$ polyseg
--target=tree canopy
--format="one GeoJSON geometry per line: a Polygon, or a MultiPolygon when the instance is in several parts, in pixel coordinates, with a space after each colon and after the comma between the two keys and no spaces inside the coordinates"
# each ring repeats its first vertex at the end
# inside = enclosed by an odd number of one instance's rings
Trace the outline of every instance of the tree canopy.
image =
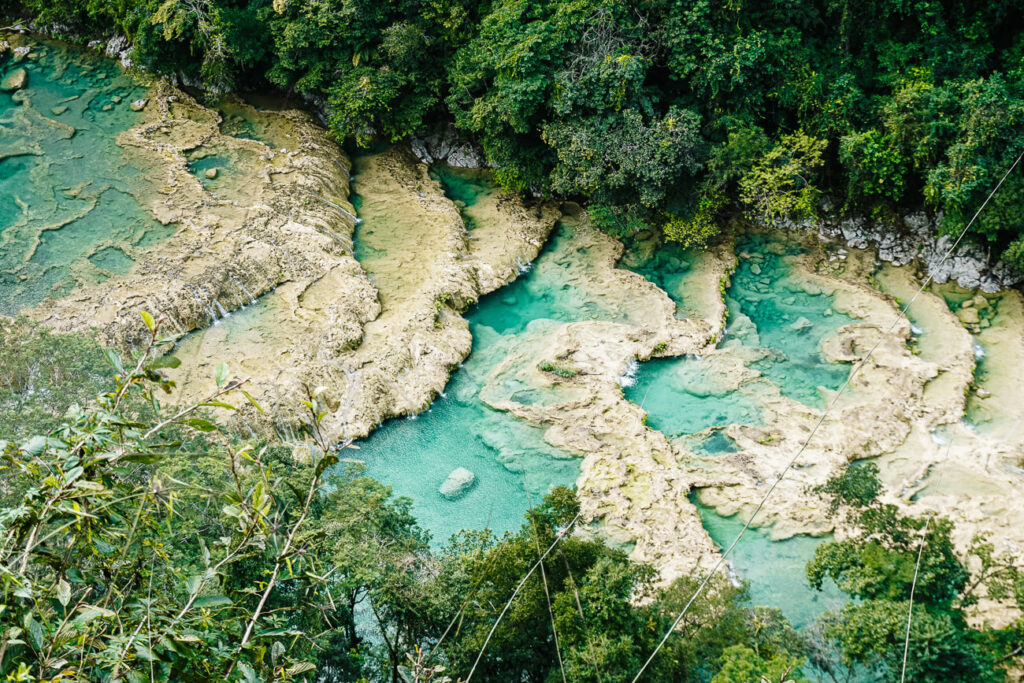
{"type": "MultiPolygon", "coordinates": [[[[20,0],[21,12],[44,22],[94,35],[117,30],[132,38],[137,62],[157,72],[180,72],[216,88],[276,87],[326,104],[331,126],[340,139],[394,141],[451,124],[479,143],[506,187],[582,198],[593,203],[598,221],[610,228],[662,227],[669,238],[688,244],[703,244],[715,231],[715,219],[728,210],[764,220],[815,218],[824,196],[834,208],[887,220],[899,211],[923,208],[942,215],[941,230],[958,233],[1024,146],[1024,38],[1017,29],[1024,20],[1024,6],[1014,1],[790,0],[627,0],[397,0],[391,3],[362,0],[20,0]]],[[[1024,266],[1024,174],[1016,173],[973,229],[1011,263],[1024,266]]]]}

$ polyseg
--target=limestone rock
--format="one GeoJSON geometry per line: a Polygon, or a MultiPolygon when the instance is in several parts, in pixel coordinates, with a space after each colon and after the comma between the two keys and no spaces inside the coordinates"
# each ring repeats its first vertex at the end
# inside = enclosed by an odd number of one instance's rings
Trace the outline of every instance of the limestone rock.
{"type": "Polygon", "coordinates": [[[789,326],[791,330],[798,332],[802,332],[809,329],[813,327],[813,324],[810,320],[803,316],[801,316],[793,323],[789,326]]]}
{"type": "Polygon", "coordinates": [[[131,45],[127,37],[122,35],[117,35],[110,39],[106,45],[105,50],[107,56],[114,59],[118,59],[122,67],[129,70],[133,65],[131,57],[134,49],[131,45]]]}
{"type": "Polygon", "coordinates": [[[209,179],[213,179],[217,178],[218,174],[218,169],[214,167],[215,168],[209,168],[205,170],[204,174],[205,178],[209,179]]]}
{"type": "Polygon", "coordinates": [[[471,471],[463,467],[459,467],[452,471],[439,488],[439,493],[448,500],[457,500],[466,495],[476,482],[475,474],[471,471]]]}
{"type": "Polygon", "coordinates": [[[976,325],[980,323],[980,318],[978,310],[972,306],[970,307],[961,308],[957,313],[958,318],[966,325],[976,325]]]}
{"type": "Polygon", "coordinates": [[[23,68],[19,68],[10,72],[0,83],[0,90],[10,92],[20,90],[26,87],[28,82],[28,72],[23,68]]]}
{"type": "Polygon", "coordinates": [[[130,108],[134,111],[139,112],[143,110],[147,105],[149,101],[147,98],[140,98],[130,103],[130,108]]]}
{"type": "Polygon", "coordinates": [[[428,165],[434,163],[434,158],[429,151],[424,140],[414,136],[410,141],[410,147],[414,155],[422,162],[428,165]]]}
{"type": "Polygon", "coordinates": [[[451,151],[447,159],[448,164],[455,167],[470,168],[482,168],[487,164],[481,151],[469,143],[463,143],[451,151]]]}
{"type": "Polygon", "coordinates": [[[482,150],[472,143],[460,137],[458,133],[453,126],[448,126],[442,134],[435,133],[424,138],[414,137],[410,140],[410,147],[418,159],[424,163],[443,162],[455,167],[468,168],[484,168],[487,164],[482,150]]]}
{"type": "Polygon", "coordinates": [[[68,105],[59,105],[51,108],[51,113],[58,116],[64,114],[68,109],[68,105]]]}

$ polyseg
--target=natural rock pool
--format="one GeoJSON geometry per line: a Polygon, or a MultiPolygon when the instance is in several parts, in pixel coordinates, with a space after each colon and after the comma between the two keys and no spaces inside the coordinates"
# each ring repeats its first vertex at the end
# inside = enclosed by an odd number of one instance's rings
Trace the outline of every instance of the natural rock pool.
{"type": "MultiPolygon", "coordinates": [[[[0,91],[0,314],[10,315],[49,296],[64,296],[80,284],[97,283],[130,270],[139,251],[173,235],[176,226],[161,224],[144,208],[155,192],[146,171],[116,142],[119,134],[136,125],[142,115],[129,106],[147,92],[109,60],[98,59],[94,54],[49,41],[33,42],[33,51],[25,58],[0,56],[0,78],[21,69],[27,74],[26,86],[11,92],[0,91]]],[[[27,42],[12,36],[13,49],[27,42]]]]}
{"type": "Polygon", "coordinates": [[[836,531],[811,489],[858,459],[877,459],[889,501],[918,513],[937,510],[956,521],[958,543],[986,530],[1001,544],[1024,543],[1024,428],[1015,434],[1024,374],[1024,298],[1014,290],[986,296],[949,285],[931,286],[913,302],[909,324],[898,319],[897,303],[909,301],[922,281],[913,267],[880,266],[870,251],[852,250],[799,233],[768,232],[733,224],[722,242],[701,253],[683,252],[644,233],[626,245],[594,229],[580,207],[522,200],[499,192],[487,172],[422,166],[400,145],[354,158],[352,203],[348,160],[309,116],[268,101],[261,109],[231,98],[207,106],[166,84],[144,90],[96,55],[37,40],[27,57],[0,56],[0,80],[25,68],[26,86],[0,97],[0,315],[23,311],[60,330],[100,330],[101,338],[126,350],[138,336],[139,310],[166,314],[183,337],[176,349],[184,401],[206,392],[214,365],[225,360],[269,409],[269,415],[241,414],[231,425],[240,437],[276,435],[301,454],[308,438],[290,411],[304,387],[320,387],[330,410],[325,427],[334,440],[356,439],[368,473],[412,499],[415,515],[439,545],[462,528],[510,532],[553,485],[576,485],[584,513],[605,535],[670,578],[703,570],[732,539],[870,347],[876,349],[729,560],[734,574],[749,581],[754,602],[779,606],[799,626],[841,597],[808,589],[801,569],[820,541],[836,531]],[[141,113],[127,105],[141,96],[152,100],[141,113]]]}

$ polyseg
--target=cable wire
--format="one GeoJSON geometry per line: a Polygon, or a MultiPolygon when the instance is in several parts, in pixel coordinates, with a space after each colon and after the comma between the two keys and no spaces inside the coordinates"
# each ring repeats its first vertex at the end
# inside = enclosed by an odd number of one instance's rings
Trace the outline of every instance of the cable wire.
{"type": "MultiPolygon", "coordinates": [[[[779,484],[805,451],[816,433],[857,374],[885,339],[883,334],[861,360],[855,364],[847,378],[833,397],[799,449],[783,470],[774,480],[736,537],[690,598],[679,615],[633,679],[631,683],[636,683],[666,642],[694,602],[723,564],[779,484]]],[[[938,265],[945,263],[960,244],[982,211],[1001,187],[1009,175],[1024,157],[1023,149],[1016,159],[984,201],[954,242],[944,254],[938,265]]],[[[885,333],[889,335],[906,316],[907,311],[920,295],[932,282],[934,278],[930,273],[913,296],[899,312],[896,318],[885,333]]]]}
{"type": "Polygon", "coordinates": [[[578,512],[576,515],[563,530],[558,533],[548,548],[522,579],[500,613],[498,618],[490,630],[466,679],[465,683],[469,683],[473,677],[474,673],[482,658],[487,646],[500,623],[509,609],[512,603],[528,579],[562,538],[566,535],[575,523],[581,516],[583,512],[578,512]]]}
{"type": "Polygon", "coordinates": [[[918,578],[920,565],[927,536],[928,528],[931,517],[926,518],[916,562],[909,600],[907,624],[906,631],[905,644],[900,682],[904,683],[906,674],[909,649],[910,633],[913,608],[913,603],[916,586],[918,578]]]}

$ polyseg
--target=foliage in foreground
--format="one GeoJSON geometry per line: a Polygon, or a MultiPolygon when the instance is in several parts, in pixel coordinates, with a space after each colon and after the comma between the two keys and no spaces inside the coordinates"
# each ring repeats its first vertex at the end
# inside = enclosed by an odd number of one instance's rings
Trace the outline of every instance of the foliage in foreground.
{"type": "Polygon", "coordinates": [[[209,396],[199,405],[164,411],[155,393],[174,387],[161,370],[176,365],[175,358],[159,356],[155,321],[146,317],[154,332],[149,349],[127,367],[113,351],[108,354],[116,372],[114,387],[50,433],[18,442],[0,439],[0,474],[4,482],[0,527],[0,674],[12,681],[89,680],[247,680],[309,680],[315,668],[341,681],[359,662],[352,603],[383,581],[410,570],[394,558],[416,555],[426,544],[404,505],[390,503],[388,492],[375,482],[348,475],[333,478],[329,491],[322,491],[325,472],[338,458],[318,436],[318,399],[308,397],[309,432],[319,449],[308,464],[296,464],[287,449],[236,445],[189,451],[198,441],[180,441],[182,434],[216,429],[200,410],[229,409],[231,395],[244,395],[243,382],[229,380],[226,367],[220,366],[209,396]],[[376,574],[368,577],[363,556],[343,550],[380,534],[385,528],[390,547],[374,555],[376,574]],[[340,653],[324,650],[327,645],[339,645],[340,653]]]}
{"type": "MultiPolygon", "coordinates": [[[[572,528],[579,511],[573,492],[557,488],[528,518],[520,532],[499,539],[486,532],[464,532],[435,554],[409,512],[409,500],[393,500],[388,489],[350,469],[338,471],[336,450],[323,443],[316,424],[322,411],[314,390],[306,400],[307,433],[316,448],[310,462],[297,463],[289,449],[219,440],[209,411],[233,409],[228,401],[244,396],[244,385],[219,366],[208,396],[201,404],[166,410],[156,396],[174,385],[164,374],[178,362],[161,354],[156,322],[146,317],[154,332],[147,351],[127,365],[115,352],[107,354],[116,374],[112,389],[75,411],[47,435],[0,441],[0,474],[4,482],[0,529],[0,675],[10,681],[109,680],[143,681],[442,680],[465,678],[475,668],[477,680],[553,681],[563,666],[567,681],[628,680],[650,652],[696,584],[689,578],[657,591],[652,570],[572,528]],[[527,580],[491,639],[487,635],[509,597],[541,553],[558,536],[557,548],[527,580]]],[[[717,581],[653,664],[645,680],[739,682],[755,671],[798,676],[804,643],[777,611],[746,606],[744,589],[717,581]]]]}
{"type": "MultiPolygon", "coordinates": [[[[971,628],[966,611],[982,597],[1011,603],[1019,611],[1024,609],[1024,570],[1014,553],[1000,551],[985,537],[975,537],[965,560],[957,556],[952,539],[953,524],[944,518],[916,518],[902,514],[896,506],[878,501],[881,488],[875,464],[855,466],[820,489],[833,500],[833,512],[843,511],[856,533],[843,540],[821,544],[807,567],[808,578],[817,589],[827,577],[854,599],[824,623],[825,636],[837,646],[843,664],[866,667],[877,680],[901,681],[910,600],[913,593],[913,612],[910,626],[906,681],[1002,681],[1005,677],[1004,665],[1021,665],[1024,648],[1024,618],[1001,630],[989,627],[971,628]],[[920,552],[920,567],[914,580],[920,552]]],[[[839,662],[821,662],[825,671],[839,671],[839,662]]]]}
{"type": "MultiPolygon", "coordinates": [[[[572,491],[556,488],[513,535],[465,531],[434,552],[410,513],[410,500],[392,498],[389,489],[344,466],[316,428],[322,410],[314,389],[304,404],[313,456],[299,463],[287,448],[222,440],[208,412],[231,409],[232,396],[245,398],[244,387],[221,365],[203,404],[166,410],[155,395],[174,388],[163,369],[176,366],[154,329],[151,347],[127,366],[117,354],[107,353],[116,375],[112,389],[70,414],[49,434],[0,442],[0,591],[0,675],[11,681],[127,680],[198,681],[370,680],[397,683],[489,680],[601,682],[631,680],[696,589],[700,577],[687,577],[658,588],[654,571],[575,527],[580,509],[572,491]]],[[[899,680],[907,612],[920,540],[925,539],[914,597],[908,665],[912,681],[995,681],[1003,678],[1003,667],[1020,660],[1024,626],[971,628],[965,613],[980,597],[1024,604],[1022,570],[985,539],[977,538],[966,561],[955,554],[948,521],[910,518],[878,500],[877,472],[870,465],[853,468],[821,489],[856,534],[820,546],[807,571],[813,586],[830,578],[855,599],[808,634],[797,634],[776,609],[749,607],[745,589],[722,578],[713,581],[648,668],[643,681],[799,681],[810,666],[840,681],[859,672],[884,680],[899,680]]],[[[55,335],[41,349],[63,341],[55,335]]]]}

